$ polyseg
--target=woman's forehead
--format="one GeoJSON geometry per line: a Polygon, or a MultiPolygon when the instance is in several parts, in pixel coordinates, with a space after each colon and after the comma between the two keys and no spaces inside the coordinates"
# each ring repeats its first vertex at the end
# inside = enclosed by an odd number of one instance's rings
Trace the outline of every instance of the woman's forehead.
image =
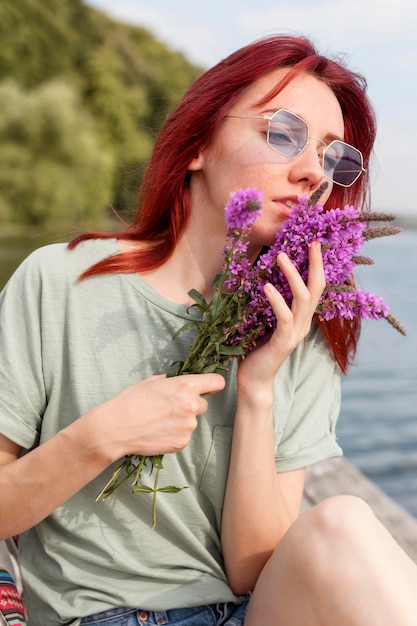
{"type": "Polygon", "coordinates": [[[310,118],[321,118],[324,122],[326,117],[335,128],[329,129],[336,134],[343,133],[344,124],[342,111],[339,103],[333,91],[323,80],[309,72],[302,72],[292,77],[288,83],[281,87],[283,81],[290,70],[286,68],[280,68],[269,73],[252,83],[230,110],[234,114],[257,114],[272,113],[281,108],[285,108],[304,119],[308,123],[310,118]]]}

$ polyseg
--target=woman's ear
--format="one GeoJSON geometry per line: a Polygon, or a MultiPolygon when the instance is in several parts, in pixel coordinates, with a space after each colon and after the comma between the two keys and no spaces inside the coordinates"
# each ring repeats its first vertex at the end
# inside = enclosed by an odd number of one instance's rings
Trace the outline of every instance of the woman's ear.
{"type": "Polygon", "coordinates": [[[198,156],[194,158],[193,158],[188,167],[189,172],[190,171],[197,171],[202,169],[203,165],[204,158],[202,152],[199,152],[198,156]]]}

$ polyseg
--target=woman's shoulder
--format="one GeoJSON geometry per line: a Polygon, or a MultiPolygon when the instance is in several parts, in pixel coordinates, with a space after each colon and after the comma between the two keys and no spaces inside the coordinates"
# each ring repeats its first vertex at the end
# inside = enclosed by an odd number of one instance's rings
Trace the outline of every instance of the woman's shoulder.
{"type": "Polygon", "coordinates": [[[114,240],[91,239],[81,243],[71,250],[66,243],[56,243],[47,245],[37,249],[30,254],[23,262],[15,273],[35,279],[37,277],[42,280],[75,276],[77,277],[92,265],[104,258],[117,252],[117,247],[114,240]]]}

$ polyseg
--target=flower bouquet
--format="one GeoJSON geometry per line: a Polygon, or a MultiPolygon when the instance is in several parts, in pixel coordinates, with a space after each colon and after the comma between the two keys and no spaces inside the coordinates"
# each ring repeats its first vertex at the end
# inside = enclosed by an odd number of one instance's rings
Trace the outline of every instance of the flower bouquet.
{"type": "MultiPolygon", "coordinates": [[[[265,282],[270,282],[277,288],[290,307],[292,300],[292,293],[285,276],[276,263],[278,252],[285,251],[305,281],[308,275],[308,249],[313,241],[321,242],[326,286],[316,309],[316,315],[321,320],[330,320],[336,317],[345,319],[362,318],[385,319],[403,335],[405,330],[391,314],[388,306],[381,297],[355,288],[352,276],[353,268],[358,264],[371,265],[373,260],[360,254],[361,247],[367,240],[398,233],[402,229],[388,225],[371,227],[369,222],[391,222],[396,216],[383,213],[365,212],[351,206],[326,210],[318,201],[329,183],[325,183],[309,198],[301,197],[280,229],[272,246],[258,257],[254,264],[248,259],[247,252],[252,226],[262,211],[261,193],[251,188],[234,192],[225,208],[227,239],[222,270],[213,281],[213,296],[209,302],[196,290],[190,290],[189,295],[195,302],[192,306],[201,311],[201,321],[188,321],[172,339],[185,330],[195,327],[197,334],[185,361],[175,361],[166,376],[175,376],[193,373],[226,373],[232,359],[244,356],[267,340],[276,327],[276,319],[264,291],[265,282]]],[[[159,476],[163,465],[163,456],[128,455],[96,498],[106,499],[122,484],[132,478],[132,493],[153,493],[153,513],[152,528],[156,523],[156,492],[174,493],[183,489],[175,486],[158,487],[159,476]],[[155,476],[153,489],[140,483],[141,472],[148,463],[155,476]]]]}

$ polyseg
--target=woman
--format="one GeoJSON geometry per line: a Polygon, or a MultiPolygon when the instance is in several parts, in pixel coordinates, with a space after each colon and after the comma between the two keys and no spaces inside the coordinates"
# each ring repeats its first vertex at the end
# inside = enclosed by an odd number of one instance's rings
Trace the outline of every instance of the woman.
{"type": "MultiPolygon", "coordinates": [[[[187,93],[159,135],[143,184],[135,224],[118,234],[91,233],[65,246],[50,246],[33,254],[18,270],[1,297],[1,346],[0,445],[2,500],[0,516],[3,537],[29,530],[21,536],[21,563],[29,625],[94,624],[112,626],[145,624],[279,626],[417,624],[416,569],[362,502],[350,497],[336,497],[299,516],[306,465],[341,453],[333,434],[339,406],[340,372],[345,371],[357,343],[358,325],[335,322],[318,327],[313,314],[325,284],[319,246],[311,246],[309,280],[305,285],[289,259],[280,253],[277,260],[289,281],[294,297],[291,311],[271,285],[264,288],[279,323],[270,341],[232,368],[225,378],[215,374],[164,377],[172,361],[185,356],[191,336],[172,337],[188,318],[191,287],[210,297],[212,277],[221,269],[225,232],[223,209],[231,191],[252,186],[262,190],[264,211],[252,230],[250,248],[252,259],[271,242],[298,197],[312,194],[326,178],[330,184],[322,199],[328,206],[365,203],[368,186],[366,170],[374,139],[374,116],[365,94],[364,81],[341,65],[318,55],[308,40],[277,35],[240,50],[203,75],[187,93]],[[125,454],[165,454],[161,482],[189,487],[177,494],[160,494],[156,530],[150,528],[151,497],[133,494],[126,484],[105,502],[95,503],[95,497],[125,454]],[[335,145],[344,157],[359,158],[345,180],[332,156],[335,145]],[[288,141],[297,152],[289,155],[288,141]]],[[[153,476],[144,476],[144,483],[153,485],[153,476]]]]}

